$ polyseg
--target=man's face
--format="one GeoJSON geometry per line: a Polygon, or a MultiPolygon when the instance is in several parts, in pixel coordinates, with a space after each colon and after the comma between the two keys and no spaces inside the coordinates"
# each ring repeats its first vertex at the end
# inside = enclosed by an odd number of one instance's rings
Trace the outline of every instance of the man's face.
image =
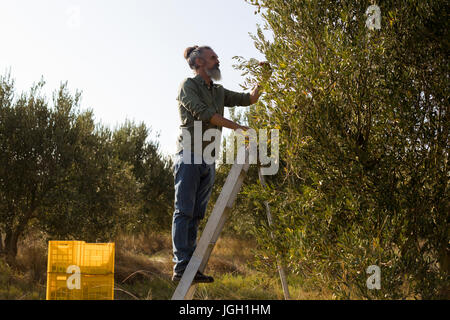
{"type": "Polygon", "coordinates": [[[210,78],[217,81],[221,79],[221,73],[219,68],[220,64],[217,54],[212,50],[206,49],[203,53],[203,61],[204,65],[203,66],[206,73],[210,78]]]}

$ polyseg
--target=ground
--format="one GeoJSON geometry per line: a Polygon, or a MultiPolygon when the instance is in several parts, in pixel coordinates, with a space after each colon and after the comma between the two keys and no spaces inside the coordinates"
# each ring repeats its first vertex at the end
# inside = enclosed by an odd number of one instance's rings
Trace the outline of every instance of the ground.
{"type": "MultiPolygon", "coordinates": [[[[115,248],[114,298],[117,300],[140,299],[170,299],[177,285],[171,281],[172,271],[172,248],[170,235],[160,233],[140,236],[122,235],[115,240],[115,248]]],[[[269,275],[253,268],[255,243],[248,239],[240,239],[229,236],[223,236],[216,244],[205,272],[215,278],[215,282],[210,284],[199,284],[193,299],[283,299],[283,293],[278,275],[276,270],[269,275]]],[[[46,291],[47,247],[45,241],[35,236],[30,236],[21,242],[16,266],[12,267],[8,265],[0,257],[0,299],[39,299],[44,300],[46,291]]],[[[290,294],[293,299],[329,299],[333,297],[328,293],[302,287],[302,281],[294,275],[289,274],[288,279],[290,294]]]]}

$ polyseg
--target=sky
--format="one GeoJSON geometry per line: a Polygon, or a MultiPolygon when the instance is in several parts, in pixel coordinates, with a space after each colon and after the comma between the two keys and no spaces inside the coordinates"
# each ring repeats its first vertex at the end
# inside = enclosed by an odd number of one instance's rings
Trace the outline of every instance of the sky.
{"type": "Polygon", "coordinates": [[[150,138],[154,140],[158,133],[161,153],[172,156],[175,151],[180,122],[176,97],[180,83],[187,77],[192,77],[193,73],[183,56],[184,48],[195,45],[210,45],[219,56],[222,74],[221,84],[227,89],[242,92],[240,85],[245,81],[240,71],[231,66],[237,62],[231,57],[240,56],[265,60],[255,46],[248,33],[256,34],[257,24],[264,25],[263,20],[259,14],[254,15],[255,7],[242,0],[193,0],[189,1],[173,0],[158,1],[152,0],[0,0],[0,27],[2,31],[0,55],[0,74],[4,75],[10,71],[15,82],[16,92],[27,91],[42,78],[47,82],[43,91],[51,101],[52,93],[58,89],[61,83],[67,81],[70,92],[82,91],[81,111],[92,109],[96,122],[109,127],[113,130],[127,119],[139,124],[143,122],[151,129],[150,138]]]}

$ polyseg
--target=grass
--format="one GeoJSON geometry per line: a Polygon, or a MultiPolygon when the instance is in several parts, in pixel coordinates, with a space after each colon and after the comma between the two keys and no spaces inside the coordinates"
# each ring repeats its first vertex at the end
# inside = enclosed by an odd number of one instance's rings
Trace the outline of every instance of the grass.
{"type": "Polygon", "coordinates": [[[46,249],[42,240],[35,234],[22,241],[17,257],[16,265],[13,267],[8,265],[3,258],[0,257],[0,300],[44,300],[46,296],[46,249]]]}
{"type": "MultiPolygon", "coordinates": [[[[114,299],[119,300],[163,300],[170,299],[177,285],[171,281],[173,263],[172,258],[172,247],[170,235],[165,234],[136,235],[122,235],[116,239],[114,299]]],[[[210,284],[198,284],[194,299],[218,299],[223,300],[236,299],[240,300],[253,299],[283,299],[283,293],[277,272],[270,276],[257,271],[251,266],[254,259],[252,249],[256,245],[252,241],[223,236],[217,243],[213,251],[205,273],[213,276],[216,280],[210,284]]],[[[44,300],[46,287],[47,245],[41,236],[30,236],[20,243],[17,264],[14,268],[10,267],[0,257],[0,299],[25,299],[44,300]]],[[[331,299],[331,294],[305,291],[300,286],[301,280],[290,274],[288,280],[290,292],[292,299],[331,299]]]]}

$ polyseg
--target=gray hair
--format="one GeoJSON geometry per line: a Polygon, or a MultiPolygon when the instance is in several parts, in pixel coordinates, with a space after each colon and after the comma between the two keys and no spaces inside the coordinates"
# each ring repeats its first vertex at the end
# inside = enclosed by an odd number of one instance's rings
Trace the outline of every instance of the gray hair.
{"type": "Polygon", "coordinates": [[[194,47],[189,47],[185,49],[184,56],[188,63],[191,69],[195,70],[199,67],[196,63],[196,59],[198,58],[202,59],[204,50],[206,49],[213,50],[208,46],[200,46],[202,47],[196,46],[192,46],[194,47]]]}

